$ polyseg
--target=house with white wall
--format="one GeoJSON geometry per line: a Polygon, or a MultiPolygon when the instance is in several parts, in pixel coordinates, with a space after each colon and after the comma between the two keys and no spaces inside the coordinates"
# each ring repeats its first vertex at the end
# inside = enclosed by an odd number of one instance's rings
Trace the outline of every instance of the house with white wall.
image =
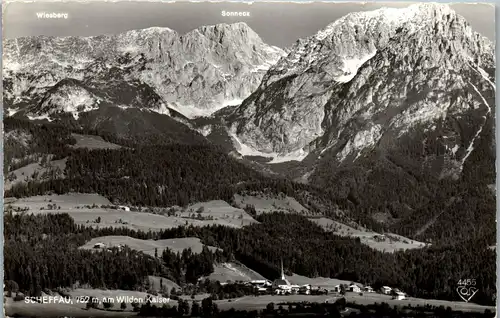
{"type": "Polygon", "coordinates": [[[380,290],[381,293],[384,294],[389,295],[391,293],[392,289],[391,287],[386,286],[382,286],[380,290]]]}

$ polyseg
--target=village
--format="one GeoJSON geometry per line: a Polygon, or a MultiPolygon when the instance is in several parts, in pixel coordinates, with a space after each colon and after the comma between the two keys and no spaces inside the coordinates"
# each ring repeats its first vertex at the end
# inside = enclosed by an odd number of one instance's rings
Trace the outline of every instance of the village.
{"type": "Polygon", "coordinates": [[[268,280],[253,280],[247,283],[248,284],[254,286],[258,294],[267,295],[271,294],[276,295],[294,295],[298,294],[305,295],[328,295],[329,293],[343,295],[347,292],[357,293],[361,295],[364,293],[376,293],[392,296],[392,299],[397,300],[403,300],[408,296],[403,292],[396,288],[392,288],[388,286],[383,286],[379,289],[375,290],[370,286],[363,286],[359,284],[351,283],[350,285],[344,284],[335,285],[331,290],[317,286],[312,286],[311,284],[299,285],[291,284],[284,274],[283,265],[281,265],[281,277],[272,282],[268,280]]]}
{"type": "MultiPolygon", "coordinates": [[[[338,284],[331,289],[323,288],[319,286],[314,286],[310,284],[299,285],[290,283],[290,281],[286,278],[283,267],[283,263],[281,263],[281,277],[272,281],[265,279],[247,281],[244,285],[253,286],[257,296],[258,295],[326,295],[330,294],[335,295],[344,295],[349,292],[358,294],[362,296],[365,293],[375,293],[392,296],[392,300],[404,300],[408,295],[397,288],[392,288],[388,286],[383,286],[376,290],[370,286],[366,285],[366,286],[352,282],[349,284],[338,284]]],[[[94,244],[93,248],[99,250],[109,250],[104,243],[99,243],[94,244]]],[[[219,282],[223,285],[228,284],[228,282],[219,282]]],[[[123,248],[123,245],[119,244],[118,249],[123,248]]]]}

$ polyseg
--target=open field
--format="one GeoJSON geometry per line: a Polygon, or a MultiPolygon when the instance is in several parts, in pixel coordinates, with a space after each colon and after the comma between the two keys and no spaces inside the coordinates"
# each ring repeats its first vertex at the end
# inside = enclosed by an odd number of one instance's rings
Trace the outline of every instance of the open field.
{"type": "Polygon", "coordinates": [[[85,135],[77,134],[73,133],[72,137],[76,139],[77,143],[72,147],[77,148],[100,149],[118,149],[122,146],[115,144],[105,141],[101,136],[85,135]]]}
{"type": "Polygon", "coordinates": [[[354,302],[357,304],[365,305],[384,302],[389,304],[392,307],[396,305],[402,306],[406,306],[410,305],[415,306],[425,306],[425,305],[450,307],[454,310],[470,312],[484,312],[486,308],[495,312],[495,307],[489,306],[482,306],[477,304],[458,301],[432,300],[409,297],[403,300],[393,300],[391,296],[374,293],[363,293],[363,297],[356,293],[347,292],[345,296],[347,302],[354,302]]]}
{"type": "Polygon", "coordinates": [[[242,210],[232,207],[224,201],[212,201],[194,204],[183,211],[176,211],[178,216],[168,216],[166,212],[162,214],[128,211],[113,209],[101,208],[102,205],[112,205],[110,201],[101,195],[75,193],[71,194],[36,196],[18,199],[7,198],[11,207],[29,208],[28,213],[67,213],[74,219],[76,223],[94,227],[125,227],[137,230],[148,231],[156,231],[191,224],[195,226],[201,226],[217,224],[238,228],[256,222],[252,217],[242,210]],[[205,211],[200,214],[207,219],[211,215],[214,218],[201,220],[187,217],[195,213],[202,205],[205,211]],[[56,208],[48,209],[49,204],[56,204],[56,208]],[[100,217],[100,223],[94,222],[100,217]]]}
{"type": "Polygon", "coordinates": [[[324,303],[326,301],[331,302],[335,302],[338,298],[334,296],[328,295],[290,295],[286,296],[274,295],[264,295],[260,296],[245,296],[240,298],[234,299],[229,302],[228,300],[219,300],[215,302],[221,310],[228,310],[232,308],[236,310],[258,310],[265,309],[268,304],[273,302],[277,308],[277,303],[292,302],[300,302],[304,301],[324,303]]]}
{"type": "MultiPolygon", "coordinates": [[[[178,207],[175,208],[175,213],[181,217],[186,218],[200,215],[205,218],[209,217],[213,217],[217,224],[235,227],[242,227],[254,223],[258,223],[252,217],[241,208],[236,208],[230,205],[226,202],[222,200],[215,200],[211,201],[197,203],[190,205],[185,209],[178,207]]],[[[204,221],[210,221],[209,219],[204,221]]]]}
{"type": "Polygon", "coordinates": [[[420,242],[395,234],[388,234],[390,233],[383,234],[377,233],[363,228],[357,229],[327,218],[310,218],[311,221],[321,226],[326,230],[334,233],[338,235],[352,237],[354,238],[359,237],[361,242],[376,250],[388,252],[393,252],[398,250],[402,250],[420,248],[424,247],[425,243],[420,242]]]}
{"type": "MultiPolygon", "coordinates": [[[[123,246],[125,245],[132,249],[139,251],[152,256],[155,254],[155,249],[157,249],[158,254],[160,257],[164,249],[170,249],[173,253],[181,252],[186,249],[191,248],[192,252],[197,254],[201,253],[204,245],[201,243],[199,238],[191,237],[180,238],[160,240],[143,240],[125,236],[106,236],[102,237],[98,237],[91,240],[81,247],[79,248],[88,249],[94,249],[94,245],[97,243],[103,243],[107,248],[123,246]]],[[[219,248],[207,246],[210,250],[214,251],[219,248]]]]}
{"type": "Polygon", "coordinates": [[[351,281],[342,280],[331,278],[320,277],[312,278],[296,274],[292,276],[285,276],[291,284],[302,285],[309,284],[313,286],[324,288],[330,290],[335,286],[341,284],[346,284],[350,285],[351,281]]]}
{"type": "Polygon", "coordinates": [[[241,264],[233,263],[224,263],[220,264],[216,264],[214,267],[214,272],[208,276],[209,280],[218,281],[222,283],[229,281],[246,281],[266,279],[263,276],[241,264]]]}
{"type": "MultiPolygon", "coordinates": [[[[374,293],[365,293],[361,296],[355,293],[347,293],[345,296],[346,301],[358,304],[366,305],[385,302],[392,306],[406,306],[410,305],[415,306],[425,306],[425,305],[450,307],[454,310],[468,312],[478,312],[483,313],[487,308],[495,312],[495,307],[483,306],[471,303],[421,299],[417,298],[410,298],[403,300],[392,300],[391,296],[374,293]]],[[[223,300],[216,301],[220,309],[227,310],[233,308],[237,310],[257,310],[264,309],[268,303],[274,302],[276,308],[279,303],[294,302],[301,302],[305,301],[322,303],[327,302],[332,303],[339,299],[341,296],[329,295],[292,295],[286,296],[268,295],[262,296],[247,296],[235,299],[231,301],[223,300]]]]}
{"type": "Polygon", "coordinates": [[[242,195],[236,194],[234,196],[234,200],[237,206],[243,209],[247,205],[253,205],[259,215],[261,213],[280,212],[305,213],[309,211],[293,198],[284,195],[280,196],[269,196],[261,194],[251,195],[242,195]]]}
{"type": "Polygon", "coordinates": [[[15,185],[21,183],[26,183],[30,181],[37,180],[57,179],[64,178],[64,172],[66,165],[67,158],[64,159],[49,161],[44,165],[42,166],[41,162],[32,163],[18,169],[12,171],[7,174],[4,178],[4,189],[9,190],[15,185]]]}
{"type": "MultiPolygon", "coordinates": [[[[100,316],[117,316],[124,317],[135,314],[131,312],[132,307],[128,302],[126,312],[110,312],[99,310],[85,310],[85,305],[75,303],[71,305],[63,304],[25,304],[24,301],[18,302],[13,302],[12,298],[7,298],[5,305],[5,312],[8,316],[12,316],[16,313],[25,316],[55,316],[59,314],[77,317],[100,316]]],[[[347,302],[352,302],[358,304],[366,305],[385,302],[391,306],[426,306],[424,305],[451,307],[452,309],[467,312],[483,312],[487,309],[494,311],[495,307],[477,305],[472,303],[456,302],[410,298],[403,300],[393,300],[391,296],[372,293],[364,293],[362,297],[356,293],[347,293],[345,296],[347,302]]],[[[322,303],[326,302],[333,303],[341,297],[334,295],[292,295],[286,296],[268,295],[258,296],[246,296],[230,300],[219,300],[215,301],[221,310],[227,310],[233,308],[237,310],[260,310],[265,308],[269,303],[273,302],[277,307],[280,303],[295,302],[301,302],[305,301],[322,303]]],[[[140,299],[144,299],[149,294],[141,292],[118,290],[76,289],[67,293],[73,297],[84,296],[96,297],[101,300],[105,297],[115,299],[114,308],[118,308],[120,304],[117,297],[124,296],[132,297],[140,299]]],[[[195,300],[199,301],[208,296],[208,294],[195,296],[195,300]]],[[[170,300],[169,305],[177,305],[176,301],[170,300]]],[[[182,298],[191,301],[191,296],[183,296],[182,298]]]]}
{"type": "MultiPolygon", "coordinates": [[[[70,193],[62,195],[51,195],[35,196],[23,198],[19,198],[12,202],[13,206],[22,206],[20,205],[28,206],[32,209],[36,210],[42,207],[46,207],[48,203],[55,203],[63,208],[73,208],[76,206],[90,205],[94,204],[101,205],[111,205],[111,202],[106,198],[102,196],[97,194],[75,193],[70,193]]],[[[13,200],[12,197],[8,199],[13,200]]]]}

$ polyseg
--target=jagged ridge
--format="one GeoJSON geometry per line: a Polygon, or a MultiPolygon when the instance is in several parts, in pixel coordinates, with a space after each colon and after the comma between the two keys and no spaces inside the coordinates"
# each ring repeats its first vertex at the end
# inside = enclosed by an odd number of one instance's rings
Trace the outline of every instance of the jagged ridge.
{"type": "Polygon", "coordinates": [[[152,28],[130,31],[116,35],[106,35],[90,37],[73,37],[57,38],[43,36],[6,40],[4,44],[4,84],[7,89],[4,94],[7,107],[15,108],[24,107],[26,103],[37,104],[44,93],[64,78],[73,78],[83,81],[92,79],[96,86],[106,84],[112,71],[126,71],[122,79],[135,80],[150,86],[163,100],[182,112],[184,106],[193,109],[217,109],[228,104],[237,103],[249,95],[258,85],[266,70],[284,54],[282,50],[265,44],[256,33],[243,23],[237,23],[202,27],[183,35],[167,28],[152,28]]]}
{"type": "Polygon", "coordinates": [[[418,4],[402,9],[385,8],[369,12],[352,13],[340,19],[307,39],[298,41],[287,57],[282,59],[267,72],[259,89],[242,104],[233,116],[232,130],[244,144],[264,153],[278,153],[285,154],[302,149],[308,151],[342,142],[340,160],[344,159],[353,149],[361,150],[368,146],[376,144],[388,126],[397,131],[396,137],[410,125],[422,122],[429,122],[446,114],[465,110],[472,104],[476,107],[484,104],[480,95],[470,95],[466,89],[471,74],[476,73],[475,86],[481,92],[492,90],[492,76],[485,71],[494,68],[492,43],[473,31],[465,19],[445,5],[435,4],[418,4]],[[354,125],[359,120],[366,124],[354,125]],[[415,94],[420,96],[415,100],[415,94]]]}

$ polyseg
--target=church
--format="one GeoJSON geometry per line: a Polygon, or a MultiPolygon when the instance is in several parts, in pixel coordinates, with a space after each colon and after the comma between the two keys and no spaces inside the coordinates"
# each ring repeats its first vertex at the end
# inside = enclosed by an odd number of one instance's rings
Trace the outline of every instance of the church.
{"type": "Polygon", "coordinates": [[[285,276],[283,267],[283,263],[281,260],[281,277],[279,278],[274,280],[272,284],[272,289],[275,294],[282,295],[289,293],[297,292],[299,288],[299,286],[297,285],[293,285],[289,282],[285,276]]]}

